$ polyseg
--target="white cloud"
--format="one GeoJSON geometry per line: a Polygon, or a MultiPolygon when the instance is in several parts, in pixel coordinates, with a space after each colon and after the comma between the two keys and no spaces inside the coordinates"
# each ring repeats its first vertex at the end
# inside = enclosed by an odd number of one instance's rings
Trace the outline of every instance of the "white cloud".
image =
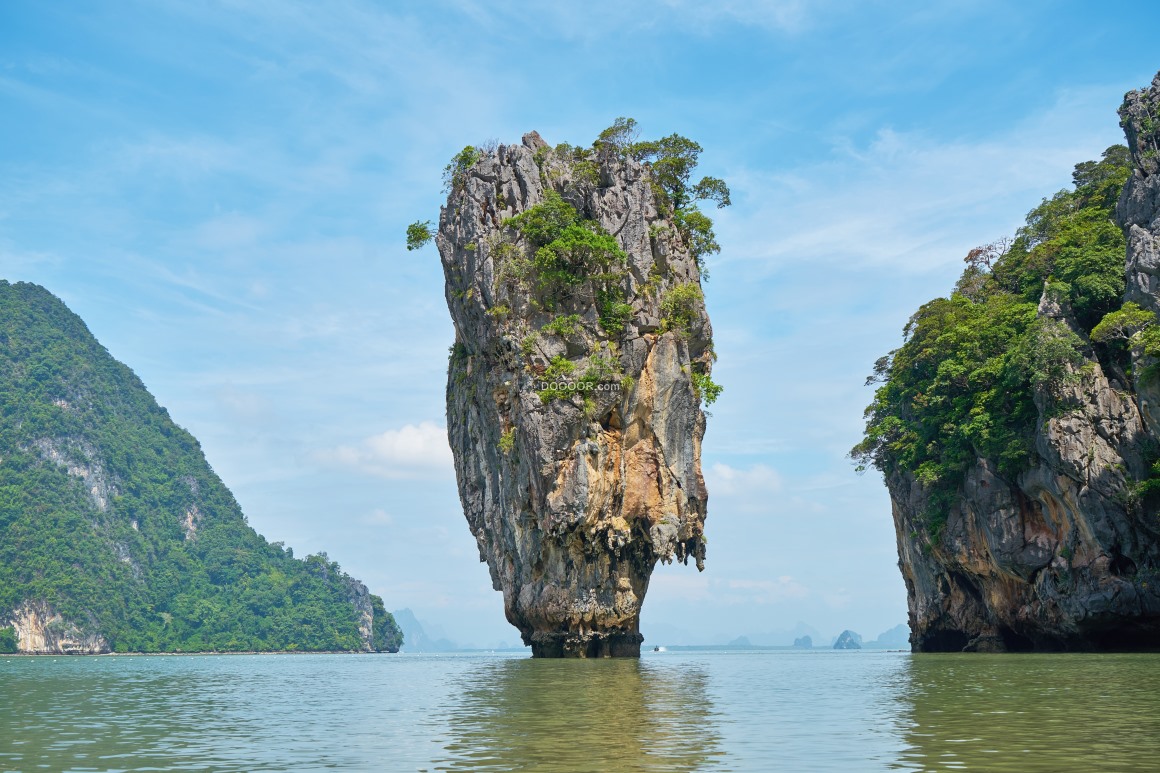
{"type": "Polygon", "coordinates": [[[267,228],[261,220],[234,212],[228,212],[201,223],[197,230],[199,244],[208,249],[217,250],[250,246],[254,244],[267,228]]]}
{"type": "Polygon", "coordinates": [[[231,143],[215,137],[190,135],[172,136],[154,132],[148,139],[127,143],[111,151],[115,159],[114,163],[121,171],[146,172],[161,176],[171,177],[186,182],[247,167],[247,153],[231,143]]]}
{"type": "MultiPolygon", "coordinates": [[[[3,272],[1,278],[13,281],[21,279],[19,274],[28,269],[39,264],[61,264],[61,258],[51,252],[20,249],[15,247],[7,241],[2,241],[0,245],[0,272],[3,272]]],[[[0,221],[4,220],[4,215],[0,211],[0,221]]]]}
{"type": "Polygon", "coordinates": [[[979,139],[936,140],[922,130],[900,131],[888,126],[879,127],[871,141],[859,144],[844,137],[835,138],[830,160],[779,172],[732,170],[727,174],[738,202],[755,202],[756,206],[721,213],[719,230],[734,259],[760,261],[772,269],[804,265],[845,270],[874,267],[919,272],[959,261],[971,247],[1010,232],[1021,223],[1021,214],[1069,182],[1073,164],[1096,156],[1109,145],[1121,140],[1115,120],[1114,87],[1095,87],[1062,92],[1052,107],[1003,132],[979,139]]]}
{"type": "Polygon", "coordinates": [[[743,496],[762,495],[780,491],[782,487],[782,477],[773,469],[763,464],[756,464],[746,469],[736,468],[723,463],[715,463],[710,467],[706,476],[711,493],[726,496],[743,496]]]}
{"type": "Polygon", "coordinates": [[[371,512],[363,516],[361,520],[361,524],[372,526],[389,526],[394,524],[395,520],[391,514],[382,508],[376,508],[371,512]]]}
{"type": "Polygon", "coordinates": [[[232,418],[238,421],[248,423],[264,422],[272,418],[272,410],[268,399],[263,395],[252,391],[240,389],[232,385],[226,385],[217,391],[216,398],[218,402],[228,413],[232,418]]]}
{"type": "Polygon", "coordinates": [[[452,470],[452,459],[445,429],[428,420],[416,424],[409,424],[374,435],[353,446],[343,446],[318,453],[321,460],[356,469],[367,474],[388,478],[409,478],[445,475],[452,470]]]}
{"type": "Polygon", "coordinates": [[[808,588],[792,576],[784,575],[770,579],[728,578],[711,577],[706,574],[691,574],[662,572],[654,575],[650,584],[649,599],[654,602],[705,602],[710,601],[714,604],[735,605],[757,604],[762,605],[803,599],[812,595],[808,588]]]}
{"type": "Polygon", "coordinates": [[[724,584],[728,589],[750,597],[745,600],[760,604],[776,602],[786,599],[798,599],[805,598],[811,594],[808,589],[789,575],[785,575],[769,580],[731,580],[724,584]]]}

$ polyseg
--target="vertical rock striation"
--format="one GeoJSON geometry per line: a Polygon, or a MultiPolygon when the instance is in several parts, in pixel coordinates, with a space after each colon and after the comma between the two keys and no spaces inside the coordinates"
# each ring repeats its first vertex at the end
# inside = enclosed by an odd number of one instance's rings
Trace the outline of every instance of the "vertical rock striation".
{"type": "Polygon", "coordinates": [[[705,419],[694,375],[708,375],[713,358],[710,324],[701,298],[699,266],[655,191],[648,167],[610,149],[584,152],[549,148],[534,131],[520,143],[485,153],[453,179],[436,238],[446,277],[446,297],[456,334],[448,371],[447,420],[462,505],[495,588],[503,592],[506,615],[538,657],[639,656],[639,613],[656,561],[690,560],[703,569],[707,493],[699,462],[705,419]],[[590,233],[612,237],[621,257],[596,270],[592,250],[582,245],[546,254],[533,224],[518,228],[508,219],[564,202],[572,208],[562,211],[590,233]]]}
{"type": "MultiPolygon", "coordinates": [[[[967,474],[938,540],[930,541],[924,533],[929,494],[910,471],[887,472],[902,572],[907,587],[912,646],[915,651],[951,651],[1160,649],[1160,526],[1155,507],[1139,500],[1134,483],[1148,478],[1160,435],[1160,384],[1139,351],[1133,351],[1133,384],[1100,362],[1066,304],[1049,286],[1040,302],[1038,316],[1064,324],[1084,339],[1082,364],[1068,366],[1071,376],[1052,404],[1070,406],[1066,411],[1053,410],[1041,394],[1034,400],[1039,413],[1030,468],[1013,480],[1004,479],[990,460],[980,458],[967,474]]],[[[1120,112],[1134,168],[1118,204],[1117,217],[1127,236],[1125,300],[1160,313],[1160,74],[1149,89],[1129,93],[1120,112]]]]}

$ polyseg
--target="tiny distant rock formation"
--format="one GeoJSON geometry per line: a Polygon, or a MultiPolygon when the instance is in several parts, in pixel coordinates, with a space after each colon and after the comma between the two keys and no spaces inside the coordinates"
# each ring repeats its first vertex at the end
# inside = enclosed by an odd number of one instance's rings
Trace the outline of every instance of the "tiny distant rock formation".
{"type": "Polygon", "coordinates": [[[909,647],[909,627],[905,624],[900,624],[882,633],[874,640],[870,642],[863,642],[865,648],[890,649],[900,649],[909,647]]]}
{"type": "Polygon", "coordinates": [[[795,638],[793,645],[794,648],[803,649],[811,649],[813,646],[813,641],[809,634],[801,637],[795,638]]]}
{"type": "Polygon", "coordinates": [[[838,650],[858,650],[862,649],[862,637],[857,633],[847,629],[841,633],[833,645],[833,649],[838,650]]]}
{"type": "Polygon", "coordinates": [[[403,651],[409,653],[451,652],[458,649],[458,644],[446,638],[430,635],[421,622],[410,609],[393,610],[392,615],[403,635],[404,644],[403,651]]]}
{"type": "Polygon", "coordinates": [[[702,401],[716,396],[709,375],[715,357],[701,289],[701,269],[687,219],[654,179],[648,165],[610,146],[584,150],[563,145],[552,149],[533,131],[519,145],[505,145],[460,157],[435,237],[445,273],[447,301],[456,333],[448,370],[447,425],[463,509],[495,588],[503,592],[506,615],[536,657],[639,657],[639,615],[655,563],[692,560],[701,570],[705,554],[704,523],[708,496],[701,470],[701,441],[706,427],[702,401]]]}

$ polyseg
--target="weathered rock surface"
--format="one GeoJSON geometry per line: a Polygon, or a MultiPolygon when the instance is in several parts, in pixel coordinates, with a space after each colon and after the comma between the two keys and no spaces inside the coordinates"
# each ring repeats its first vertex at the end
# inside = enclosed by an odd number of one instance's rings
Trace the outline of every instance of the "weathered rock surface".
{"type": "Polygon", "coordinates": [[[711,328],[699,292],[686,330],[665,329],[661,301],[675,285],[700,284],[698,265],[657,204],[645,166],[610,152],[600,153],[586,170],[577,170],[574,157],[553,151],[533,132],[519,145],[503,146],[483,156],[453,189],[441,214],[437,242],[446,276],[446,296],[456,333],[446,386],[448,430],[464,512],[496,589],[503,591],[506,615],[536,656],[639,656],[639,612],[656,562],[693,559],[701,569],[705,551],[703,532],[707,496],[699,460],[705,420],[691,377],[693,365],[707,373],[712,361],[711,328]],[[575,287],[569,296],[549,305],[538,295],[531,245],[504,221],[541,203],[552,190],[614,237],[629,259],[619,283],[633,312],[622,333],[607,333],[598,320],[598,299],[590,283],[575,287]],[[612,365],[599,390],[542,401],[540,376],[557,356],[574,362],[578,373],[599,360],[612,365]],[[555,318],[576,314],[580,320],[572,333],[541,330],[555,318]]]}
{"type": "Polygon", "coordinates": [[[26,654],[99,654],[109,652],[108,642],[99,633],[84,630],[74,621],[66,620],[48,605],[41,602],[25,602],[11,613],[10,618],[2,624],[15,630],[18,652],[26,654]]]}
{"type": "Polygon", "coordinates": [[[833,649],[838,650],[857,650],[862,648],[860,635],[850,630],[844,630],[838,637],[833,645],[833,649]]]}
{"type": "MultiPolygon", "coordinates": [[[[1072,407],[1056,412],[1037,397],[1039,413],[1034,465],[1016,480],[1005,480],[982,458],[968,474],[937,545],[923,538],[923,514],[927,509],[924,490],[909,473],[888,475],[902,572],[907,586],[912,648],[917,651],[955,651],[1160,649],[1160,519],[1133,495],[1133,482],[1148,477],[1147,452],[1158,443],[1160,386],[1155,382],[1123,384],[1104,370],[1090,348],[1076,380],[1055,403],[1072,407]]],[[[1117,216],[1128,237],[1126,300],[1160,312],[1160,176],[1158,172],[1160,74],[1149,89],[1128,94],[1120,111],[1135,169],[1120,200],[1117,216]]],[[[1045,292],[1038,313],[1076,329],[1067,307],[1045,292]]]]}

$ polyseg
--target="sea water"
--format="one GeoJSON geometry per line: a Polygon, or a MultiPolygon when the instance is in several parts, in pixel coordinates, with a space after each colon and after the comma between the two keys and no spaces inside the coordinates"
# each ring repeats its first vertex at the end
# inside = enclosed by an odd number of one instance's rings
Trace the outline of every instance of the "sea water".
{"type": "Polygon", "coordinates": [[[922,655],[866,651],[693,651],[644,653],[640,660],[566,661],[532,660],[522,653],[427,655],[305,655],[30,657],[0,657],[0,771],[603,771],[1021,771],[1160,771],[1160,655],[922,655]]]}

